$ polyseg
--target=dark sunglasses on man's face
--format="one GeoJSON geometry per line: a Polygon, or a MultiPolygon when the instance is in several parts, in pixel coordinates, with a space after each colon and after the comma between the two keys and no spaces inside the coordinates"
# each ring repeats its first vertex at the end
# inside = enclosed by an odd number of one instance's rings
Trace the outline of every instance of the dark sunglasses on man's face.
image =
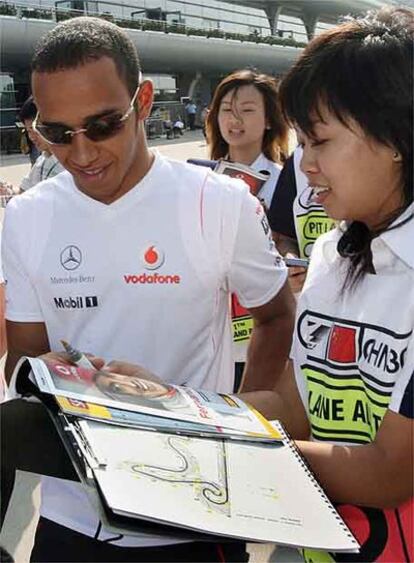
{"type": "Polygon", "coordinates": [[[103,141],[108,139],[117,134],[123,127],[126,121],[133,112],[135,100],[139,90],[139,84],[125,114],[115,113],[91,119],[84,128],[73,130],[68,129],[66,125],[62,124],[54,124],[46,125],[39,122],[39,112],[33,122],[33,129],[44,140],[50,144],[67,145],[71,143],[73,136],[82,133],[89,139],[93,141],[103,141]]]}

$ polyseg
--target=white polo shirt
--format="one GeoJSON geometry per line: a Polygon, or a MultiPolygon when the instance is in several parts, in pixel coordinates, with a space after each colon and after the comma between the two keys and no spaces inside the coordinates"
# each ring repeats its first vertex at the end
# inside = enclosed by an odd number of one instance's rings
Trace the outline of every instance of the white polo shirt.
{"type": "MultiPolygon", "coordinates": [[[[337,251],[337,243],[342,234],[338,228],[319,238],[315,243],[308,275],[297,306],[297,316],[292,354],[297,384],[309,418],[312,440],[345,445],[361,445],[373,442],[387,409],[406,417],[413,419],[414,360],[414,218],[400,227],[386,232],[373,240],[371,244],[375,274],[367,273],[353,289],[343,288],[349,260],[340,257],[337,251]]],[[[350,527],[360,537],[365,537],[370,525],[359,509],[347,510],[346,505],[342,514],[350,527]]],[[[395,518],[395,510],[377,511],[370,516],[373,520],[378,519],[381,527],[395,518]]],[[[383,537],[396,546],[401,542],[397,527],[390,525],[383,537]]],[[[401,515],[412,513],[412,500],[399,508],[401,515]]],[[[413,205],[393,224],[397,224],[414,214],[413,205]]],[[[412,536],[409,521],[401,516],[402,525],[408,537],[412,536]]],[[[309,559],[320,560],[319,554],[309,553],[309,559]]]]}
{"type": "MultiPolygon", "coordinates": [[[[157,155],[153,165],[142,181],[114,203],[107,205],[88,197],[77,189],[70,174],[65,172],[41,184],[15,199],[8,205],[5,218],[3,254],[7,291],[6,318],[16,322],[45,322],[51,350],[61,350],[60,339],[64,338],[81,350],[92,352],[108,360],[121,359],[143,365],[166,381],[223,392],[232,391],[234,378],[229,303],[229,294],[235,291],[244,307],[263,306],[275,296],[287,279],[286,269],[270,240],[263,209],[243,182],[215,174],[204,168],[169,160],[157,155]]],[[[43,515],[57,522],[89,535],[94,535],[98,522],[92,510],[84,519],[80,507],[73,502],[77,495],[83,498],[83,492],[72,483],[57,487],[49,479],[44,491],[43,515]]],[[[148,540],[149,544],[163,541],[148,540]]]]}

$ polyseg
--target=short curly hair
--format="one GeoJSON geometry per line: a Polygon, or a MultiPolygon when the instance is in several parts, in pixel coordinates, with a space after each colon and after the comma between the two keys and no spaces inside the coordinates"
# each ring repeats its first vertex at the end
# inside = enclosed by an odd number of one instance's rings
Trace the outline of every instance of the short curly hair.
{"type": "Polygon", "coordinates": [[[127,86],[129,93],[133,95],[138,85],[141,68],[137,51],[132,41],[124,31],[114,24],[102,19],[90,17],[76,17],[58,24],[55,28],[45,35],[37,46],[31,64],[32,71],[50,73],[62,70],[75,68],[91,61],[95,61],[107,56],[114,61],[118,74],[127,86]]]}

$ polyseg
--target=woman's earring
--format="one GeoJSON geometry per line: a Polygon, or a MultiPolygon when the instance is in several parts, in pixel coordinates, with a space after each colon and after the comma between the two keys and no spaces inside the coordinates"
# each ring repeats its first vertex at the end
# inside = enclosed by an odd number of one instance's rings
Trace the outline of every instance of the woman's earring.
{"type": "Polygon", "coordinates": [[[397,151],[396,150],[393,154],[393,160],[396,162],[401,162],[402,158],[400,153],[397,151]]]}

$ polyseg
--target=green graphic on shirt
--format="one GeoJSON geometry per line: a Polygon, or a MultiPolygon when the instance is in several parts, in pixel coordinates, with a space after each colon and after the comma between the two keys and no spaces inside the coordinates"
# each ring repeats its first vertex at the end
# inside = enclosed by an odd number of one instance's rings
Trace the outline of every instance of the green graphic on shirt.
{"type": "Polygon", "coordinates": [[[302,215],[296,215],[295,220],[296,224],[295,225],[297,234],[300,256],[309,258],[314,243],[319,236],[328,232],[336,226],[336,222],[332,219],[328,218],[323,210],[310,209],[308,212],[302,215]]]}
{"type": "Polygon", "coordinates": [[[233,337],[233,342],[247,342],[250,338],[253,328],[253,318],[250,316],[248,317],[232,319],[233,337]]]}
{"type": "Polygon", "coordinates": [[[335,559],[327,552],[321,551],[317,551],[309,549],[302,550],[302,555],[306,563],[335,563],[335,559]]]}
{"type": "Polygon", "coordinates": [[[347,373],[340,376],[335,376],[328,373],[324,373],[308,366],[302,366],[302,372],[307,381],[308,393],[309,416],[313,435],[316,439],[364,444],[373,441],[388,406],[390,398],[389,394],[380,392],[367,385],[358,373],[347,373]]]}

